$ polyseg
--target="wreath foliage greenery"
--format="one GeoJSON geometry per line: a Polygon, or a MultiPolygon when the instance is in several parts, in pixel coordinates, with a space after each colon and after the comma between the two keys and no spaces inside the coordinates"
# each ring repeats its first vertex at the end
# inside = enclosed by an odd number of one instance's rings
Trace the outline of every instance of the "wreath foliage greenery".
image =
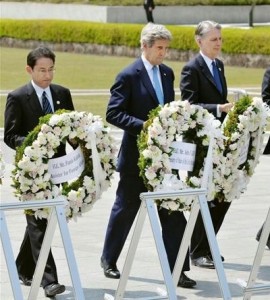
{"type": "MultiPolygon", "coordinates": [[[[114,140],[110,134],[110,128],[104,125],[101,118],[90,113],[72,111],[60,110],[40,118],[39,123],[27,136],[21,146],[16,149],[15,162],[15,168],[12,173],[13,175],[13,186],[15,189],[15,194],[21,201],[44,199],[51,199],[62,195],[66,197],[68,204],[66,210],[66,215],[68,219],[72,218],[75,219],[83,213],[91,209],[94,202],[100,197],[101,193],[108,188],[113,173],[115,169],[115,158],[116,148],[114,140]],[[80,147],[84,158],[84,169],[79,177],[69,182],[65,182],[60,185],[53,183],[48,172],[48,162],[57,152],[59,147],[65,147],[67,142],[74,148],[80,147]],[[98,170],[103,180],[97,181],[94,175],[93,157],[94,157],[93,151],[98,153],[96,158],[99,162],[101,170],[98,170]]],[[[40,218],[44,218],[48,217],[48,209],[29,210],[25,213],[34,214],[40,218]]]]}
{"type": "MultiPolygon", "coordinates": [[[[247,185],[259,160],[259,156],[262,152],[263,135],[269,116],[266,106],[260,98],[252,98],[248,95],[242,97],[233,107],[222,126],[210,113],[198,106],[190,104],[186,101],[174,101],[151,111],[142,131],[138,138],[138,144],[140,155],[138,164],[140,169],[140,173],[149,191],[169,188],[162,182],[168,173],[178,176],[178,170],[172,170],[168,162],[173,150],[171,146],[172,142],[182,137],[183,141],[196,144],[196,153],[193,171],[188,173],[185,184],[181,188],[190,187],[194,188],[201,187],[203,173],[205,165],[205,159],[208,151],[210,135],[213,139],[212,172],[212,180],[208,187],[208,201],[215,199],[228,202],[240,197],[247,185]]],[[[192,199],[160,199],[158,204],[171,210],[182,210],[189,209],[192,199]]]]}

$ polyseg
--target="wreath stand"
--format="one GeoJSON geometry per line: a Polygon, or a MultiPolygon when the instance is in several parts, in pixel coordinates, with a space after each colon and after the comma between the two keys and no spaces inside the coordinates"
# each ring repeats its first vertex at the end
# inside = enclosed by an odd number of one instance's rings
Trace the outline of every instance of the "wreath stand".
{"type": "Polygon", "coordinates": [[[15,300],[23,300],[23,297],[16,266],[11,245],[6,222],[5,211],[8,211],[21,209],[21,210],[45,207],[50,207],[51,211],[48,219],[48,223],[45,235],[43,241],[38,261],[36,267],[28,299],[37,299],[39,289],[44,270],[48,256],[56,226],[57,221],[58,223],[61,235],[69,268],[70,275],[73,283],[75,299],[80,300],[85,300],[77,267],[72,245],[67,225],[65,214],[65,207],[66,203],[65,199],[60,197],[60,198],[49,200],[27,201],[19,203],[0,203],[0,222],[1,220],[0,234],[4,253],[7,267],[12,288],[13,294],[15,300]]]}
{"type": "MultiPolygon", "coordinates": [[[[200,209],[215,266],[223,299],[230,300],[231,297],[222,262],[207,202],[207,188],[199,189],[186,189],[175,191],[151,192],[141,193],[140,197],[142,201],[127,255],[117,289],[114,297],[108,293],[104,295],[104,300],[118,300],[125,299],[124,294],[131,268],[142,231],[147,212],[149,219],[154,239],[167,291],[158,287],[158,292],[160,296],[141,298],[142,300],[159,299],[177,300],[176,291],[177,284],[179,279],[196,221],[200,209]],[[177,257],[173,274],[171,273],[162,237],[157,208],[155,200],[166,198],[171,198],[181,196],[190,196],[192,195],[196,196],[196,200],[194,201],[177,257]]],[[[206,187],[210,176],[212,165],[212,150],[213,140],[211,137],[207,155],[202,182],[202,187],[206,187]]]]}
{"type": "Polygon", "coordinates": [[[270,283],[269,285],[263,284],[255,284],[256,279],[259,269],[263,255],[266,245],[270,232],[270,207],[263,228],[260,238],[259,242],[251,270],[248,281],[247,282],[243,280],[239,279],[238,283],[243,289],[243,293],[244,295],[243,300],[247,300],[251,299],[252,293],[258,293],[268,291],[270,291],[270,283]]]}

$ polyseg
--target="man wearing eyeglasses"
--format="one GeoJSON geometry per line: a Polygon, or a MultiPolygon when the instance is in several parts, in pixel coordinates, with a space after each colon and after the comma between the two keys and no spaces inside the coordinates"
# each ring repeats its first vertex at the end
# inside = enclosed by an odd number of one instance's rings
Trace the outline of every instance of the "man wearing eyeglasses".
{"type": "MultiPolygon", "coordinates": [[[[19,146],[21,146],[26,136],[38,125],[40,117],[54,112],[59,109],[74,110],[70,90],[60,85],[52,84],[55,68],[55,55],[49,48],[42,46],[33,50],[28,54],[26,70],[31,77],[31,81],[25,85],[9,93],[7,99],[5,111],[4,138],[5,143],[11,148],[15,150],[19,146]]],[[[19,277],[22,283],[27,286],[31,285],[42,243],[47,226],[47,219],[40,219],[35,217],[34,213],[25,213],[27,224],[24,237],[16,262],[19,277]]],[[[50,250],[48,258],[41,283],[46,297],[52,297],[65,291],[65,286],[58,283],[57,270],[51,250],[50,250]]],[[[59,157],[65,154],[65,145],[63,144],[58,148],[57,155],[59,157]]]]}

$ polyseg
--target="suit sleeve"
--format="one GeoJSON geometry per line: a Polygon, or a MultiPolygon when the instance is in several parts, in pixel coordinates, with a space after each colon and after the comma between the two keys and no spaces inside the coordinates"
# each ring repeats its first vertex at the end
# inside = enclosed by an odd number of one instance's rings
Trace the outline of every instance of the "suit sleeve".
{"type": "Polygon", "coordinates": [[[67,88],[59,85],[53,84],[51,84],[51,88],[55,111],[59,110],[60,109],[70,110],[70,111],[74,110],[74,107],[70,90],[67,88]]]}
{"type": "Polygon", "coordinates": [[[24,126],[22,118],[22,110],[20,107],[20,102],[16,100],[16,97],[11,93],[9,93],[7,97],[6,107],[5,112],[4,142],[11,148],[15,150],[17,146],[20,146],[23,142],[25,138],[25,136],[20,134],[21,130],[24,126]]]}
{"type": "Polygon", "coordinates": [[[186,100],[195,105],[199,105],[206,109],[210,112],[216,117],[217,117],[217,105],[219,104],[213,103],[205,103],[203,98],[202,100],[202,93],[201,91],[206,87],[202,87],[203,82],[202,84],[201,76],[196,68],[188,65],[187,65],[183,67],[181,74],[180,88],[181,94],[181,98],[183,101],[186,100]]]}
{"type": "Polygon", "coordinates": [[[136,136],[139,134],[143,127],[144,121],[135,116],[141,115],[138,112],[143,109],[132,104],[134,101],[132,93],[133,88],[132,85],[132,80],[131,76],[123,73],[120,73],[116,78],[114,85],[110,88],[111,96],[108,105],[106,113],[106,118],[107,122],[119,128],[124,130],[130,134],[136,136]]]}
{"type": "Polygon", "coordinates": [[[269,106],[270,104],[270,68],[268,68],[265,73],[263,78],[262,87],[262,97],[263,101],[267,103],[269,106]]]}
{"type": "Polygon", "coordinates": [[[65,98],[66,100],[65,105],[67,110],[71,110],[71,111],[75,109],[74,106],[72,99],[71,93],[69,89],[66,89],[66,98],[65,98]]]}

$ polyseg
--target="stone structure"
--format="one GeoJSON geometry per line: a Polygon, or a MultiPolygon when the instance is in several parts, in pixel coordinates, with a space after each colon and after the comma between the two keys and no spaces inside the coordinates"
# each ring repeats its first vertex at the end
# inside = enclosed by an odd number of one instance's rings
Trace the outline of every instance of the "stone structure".
{"type": "MultiPolygon", "coordinates": [[[[48,19],[71,20],[77,20],[107,23],[137,23],[142,24],[146,22],[145,12],[142,6],[131,6],[127,7],[115,6],[100,6],[84,4],[58,4],[46,3],[24,2],[8,2],[0,1],[1,18],[22,19],[48,19]]],[[[155,21],[162,24],[187,25],[196,24],[202,20],[211,19],[223,24],[242,24],[249,25],[250,14],[252,7],[247,5],[241,6],[198,6],[156,6],[154,13],[155,21]]],[[[270,21],[270,5],[259,5],[254,7],[253,18],[253,23],[265,23],[270,21]]]]}

